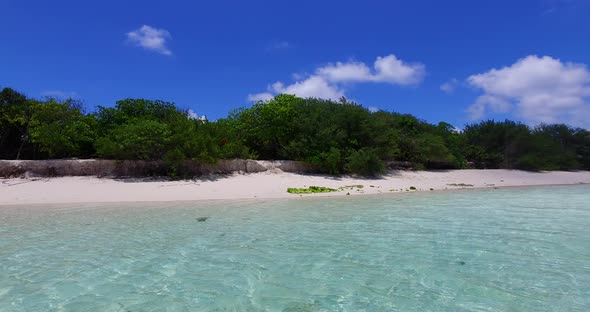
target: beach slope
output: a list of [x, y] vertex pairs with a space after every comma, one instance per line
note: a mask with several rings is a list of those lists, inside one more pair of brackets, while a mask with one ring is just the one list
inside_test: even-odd
[[[161, 201], [273, 198], [298, 198], [302, 196], [353, 196], [361, 194], [375, 194], [441, 190], [450, 190], [466, 188], [487, 188], [517, 186], [578, 184], [590, 183], [590, 171], [570, 172], [557, 171], [549, 172], [529, 172], [514, 170], [461, 170], [439, 171], [393, 171], [383, 177], [375, 179], [367, 179], [351, 177], [336, 177], [317, 175], [305, 175], [272, 170], [258, 173], [222, 175], [190, 180], [171, 181], [164, 179], [121, 179], [85, 177], [33, 178], [0, 179], [0, 205], [58, 203], [84, 203]], [[288, 188], [302, 188], [311, 186], [323, 186], [339, 190], [329, 193], [301, 195], [287, 193]]]

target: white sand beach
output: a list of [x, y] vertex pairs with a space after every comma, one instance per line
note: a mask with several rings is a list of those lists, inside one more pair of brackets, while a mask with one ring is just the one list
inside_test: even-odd
[[[197, 200], [270, 198], [294, 198], [316, 196], [344, 196], [348, 195], [391, 193], [440, 190], [451, 190], [465, 188], [486, 188], [516, 186], [576, 184], [590, 183], [590, 171], [572, 172], [542, 172], [538, 173], [513, 170], [461, 170], [439, 171], [394, 171], [384, 177], [376, 179], [366, 179], [350, 177], [333, 177], [317, 175], [303, 175], [283, 172], [277, 169], [265, 172], [248, 174], [238, 174], [215, 176], [193, 180], [172, 181], [152, 179], [119, 179], [88, 177], [28, 178], [0, 179], [0, 205], [58, 203], [84, 203]], [[300, 188], [311, 186], [323, 186], [342, 190], [329, 193], [300, 195], [287, 193], [287, 188], [293, 187]]]

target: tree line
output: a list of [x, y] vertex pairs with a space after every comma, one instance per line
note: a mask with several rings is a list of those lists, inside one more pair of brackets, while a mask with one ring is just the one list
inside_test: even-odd
[[561, 124], [544, 124], [532, 128], [519, 122], [490, 120], [467, 125], [461, 132], [448, 123], [431, 124], [412, 115], [384, 111], [372, 112], [357, 104], [343, 98], [337, 101], [298, 97], [291, 95], [279, 95], [268, 101], [255, 103], [251, 107], [235, 109], [225, 118], [214, 121], [195, 119], [187, 112], [168, 102], [139, 99], [127, 99], [116, 102], [114, 107], [98, 106], [96, 112], [86, 114], [78, 101], [49, 98], [41, 100], [30, 98], [10, 88], [4, 88], [0, 93], [0, 159], [104, 158], [122, 160], [160, 160], [170, 165], [172, 175], [180, 175], [178, 164], [188, 160], [213, 163], [220, 159], [240, 158], [300, 160], [314, 166], [320, 171], [331, 174], [351, 173], [370, 176], [383, 173], [387, 167], [402, 162], [409, 163], [417, 169], [499, 168], [533, 170], [590, 170], [590, 131]]

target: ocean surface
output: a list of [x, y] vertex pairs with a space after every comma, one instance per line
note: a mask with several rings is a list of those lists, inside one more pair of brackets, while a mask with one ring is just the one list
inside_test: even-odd
[[376, 311], [590, 311], [590, 185], [456, 191], [329, 198], [299, 198], [276, 200], [26, 206], [0, 206], [0, 311]]

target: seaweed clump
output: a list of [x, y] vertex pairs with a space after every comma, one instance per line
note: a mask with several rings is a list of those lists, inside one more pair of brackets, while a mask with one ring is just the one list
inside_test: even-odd
[[302, 194], [321, 193], [334, 192], [338, 190], [330, 188], [327, 187], [317, 186], [310, 186], [307, 188], [289, 188], [288, 187], [287, 192], [293, 194]]

